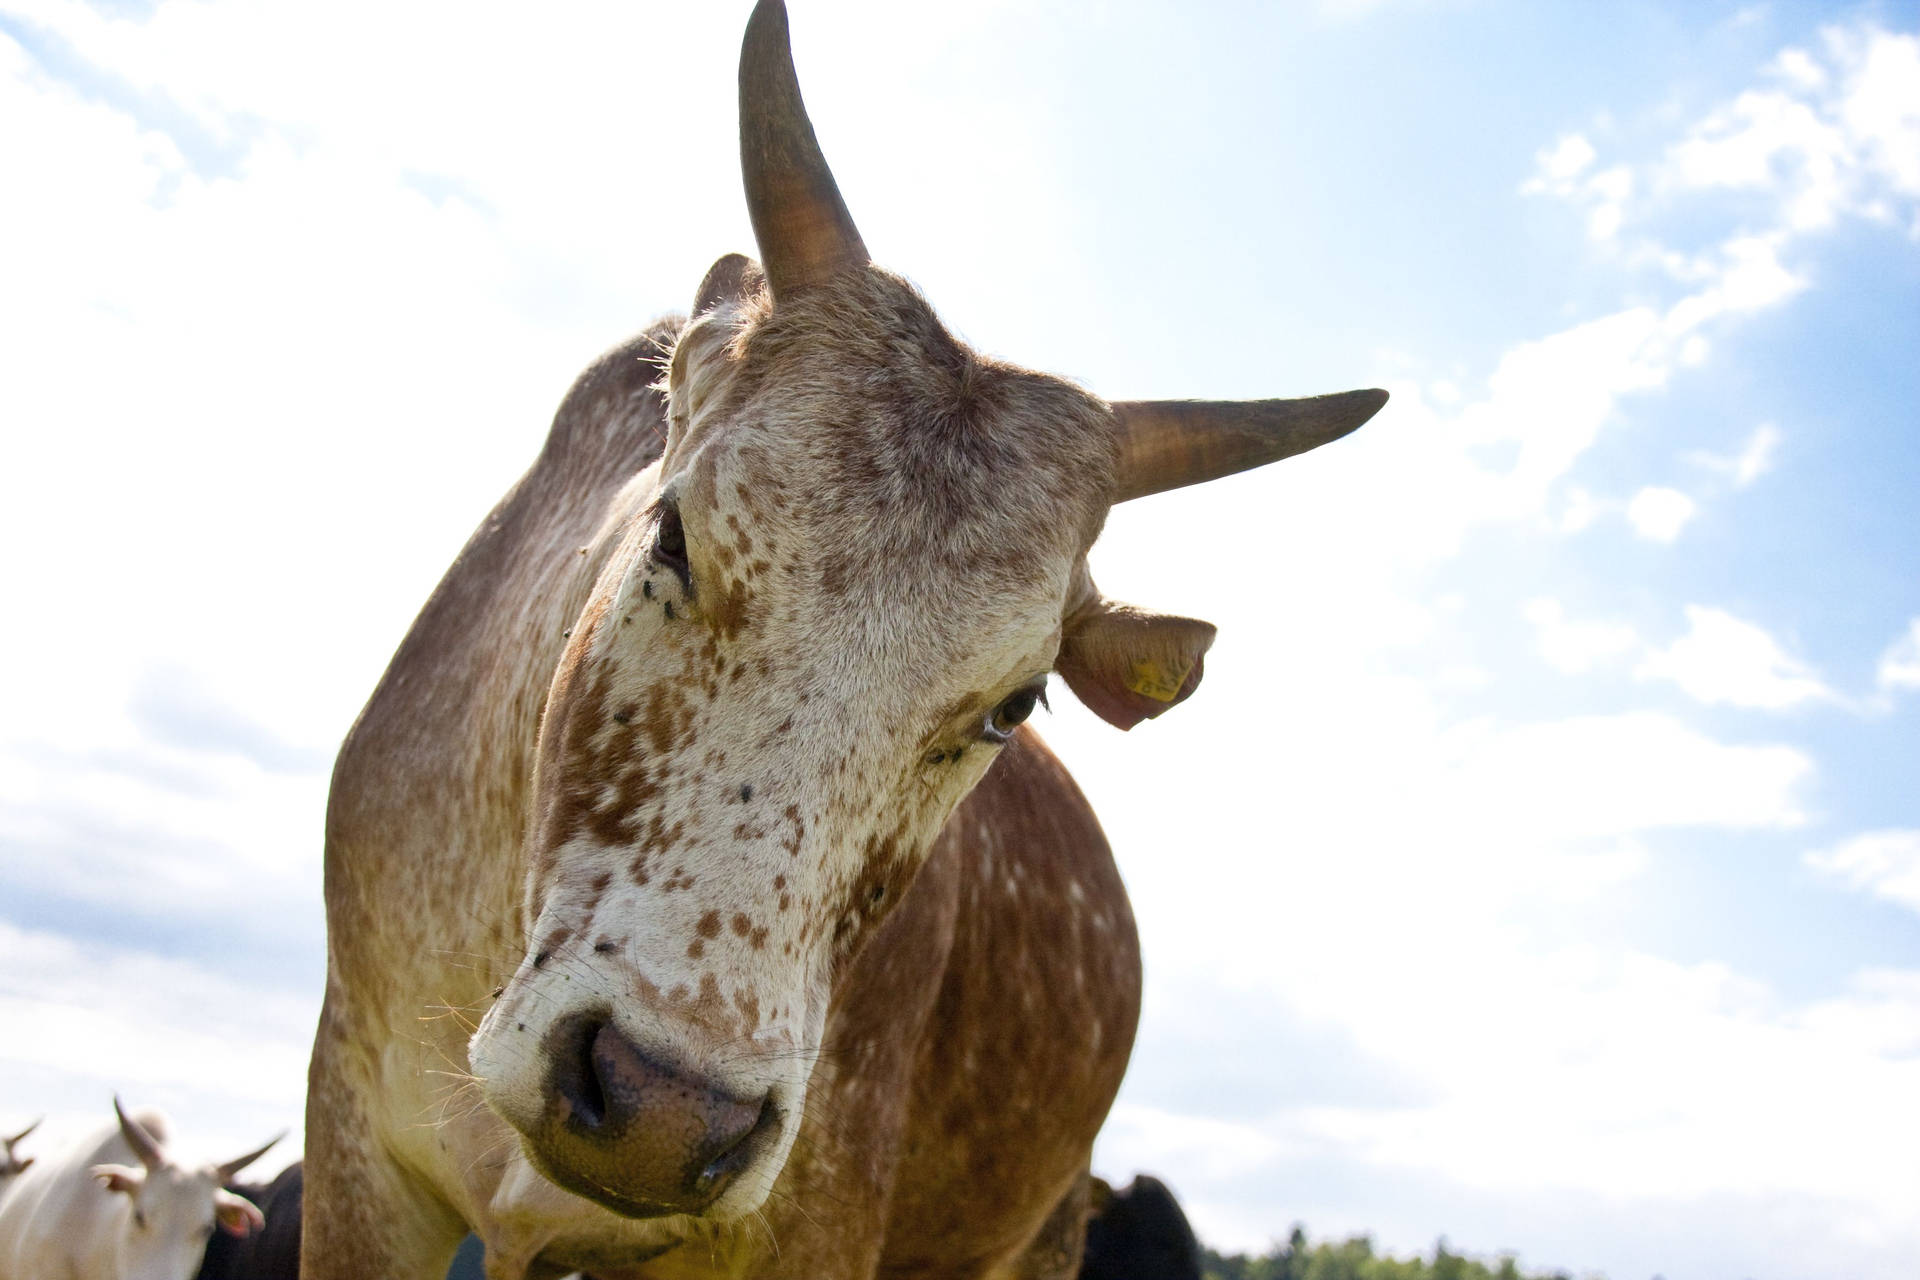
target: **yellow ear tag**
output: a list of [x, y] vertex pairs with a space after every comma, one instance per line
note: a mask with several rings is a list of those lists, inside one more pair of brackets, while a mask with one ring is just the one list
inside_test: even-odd
[[1146, 659], [1134, 662], [1125, 684], [1130, 691], [1161, 702], [1170, 703], [1176, 699], [1188, 672], [1183, 670], [1177, 676], [1171, 675], [1157, 661]]

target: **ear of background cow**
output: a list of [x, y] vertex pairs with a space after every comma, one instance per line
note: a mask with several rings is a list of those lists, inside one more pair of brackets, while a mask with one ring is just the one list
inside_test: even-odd
[[1116, 503], [1226, 476], [1298, 454], [1347, 435], [1369, 420], [1389, 399], [1385, 390], [1369, 389], [1305, 398], [1250, 401], [1122, 401], [1111, 404], [1121, 432], [1121, 447], [1112, 502]]
[[214, 1211], [219, 1227], [230, 1235], [243, 1238], [263, 1228], [265, 1224], [264, 1215], [254, 1204], [245, 1198], [221, 1188], [214, 1194]]
[[1134, 606], [1103, 600], [1068, 620], [1055, 669], [1085, 706], [1118, 728], [1127, 731], [1142, 720], [1157, 716], [1190, 696], [1202, 678], [1204, 656], [1217, 632], [1212, 624], [1196, 619], [1154, 613]]
[[762, 288], [764, 276], [758, 263], [740, 253], [729, 253], [716, 260], [701, 282], [693, 306], [693, 315], [698, 316], [725, 302], [745, 304]]
[[107, 1191], [133, 1194], [139, 1190], [144, 1177], [143, 1171], [122, 1165], [96, 1165], [89, 1171], [92, 1177], [98, 1179]]

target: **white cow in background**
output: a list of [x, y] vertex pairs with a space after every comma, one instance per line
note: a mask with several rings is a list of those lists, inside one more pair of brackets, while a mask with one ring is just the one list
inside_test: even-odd
[[277, 1137], [256, 1151], [223, 1164], [188, 1169], [170, 1161], [161, 1148], [167, 1137], [164, 1116], [149, 1110], [129, 1116], [114, 1099], [118, 1125], [106, 1127], [59, 1158], [41, 1161], [18, 1173], [0, 1201], [0, 1280], [188, 1280], [196, 1274], [214, 1226], [242, 1236], [263, 1226], [262, 1214], [251, 1202], [224, 1189], [223, 1184], [273, 1145]]

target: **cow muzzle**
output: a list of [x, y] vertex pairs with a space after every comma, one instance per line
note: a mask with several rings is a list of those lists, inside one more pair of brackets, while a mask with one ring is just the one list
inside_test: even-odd
[[575, 1012], [556, 1022], [544, 1039], [546, 1070], [541, 1114], [533, 1125], [522, 1127], [529, 1156], [556, 1183], [632, 1218], [702, 1213], [777, 1144], [783, 1120], [772, 1092], [745, 1099], [650, 1056], [618, 1029], [604, 1012]]

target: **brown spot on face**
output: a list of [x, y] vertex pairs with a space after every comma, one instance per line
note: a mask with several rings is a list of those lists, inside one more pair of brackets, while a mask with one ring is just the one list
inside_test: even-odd
[[744, 938], [749, 935], [753, 927], [751, 919], [743, 913], [736, 913], [732, 916], [731, 927], [736, 935]]
[[573, 936], [573, 928], [566, 926], [561, 926], [550, 932], [540, 945], [534, 961], [535, 969], [541, 968], [549, 958], [567, 944]]
[[731, 641], [751, 625], [752, 620], [750, 607], [753, 597], [742, 579], [730, 579], [724, 593], [716, 593], [716, 598], [708, 610], [708, 617], [717, 635], [724, 640]]
[[691, 959], [699, 959], [703, 957], [705, 948], [704, 941], [700, 938], [695, 938], [689, 944], [686, 950], [687, 957]]
[[713, 910], [709, 910], [700, 919], [697, 926], [697, 931], [702, 938], [711, 939], [717, 937], [721, 930], [721, 921], [720, 912]]

